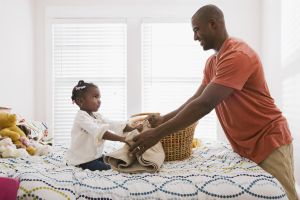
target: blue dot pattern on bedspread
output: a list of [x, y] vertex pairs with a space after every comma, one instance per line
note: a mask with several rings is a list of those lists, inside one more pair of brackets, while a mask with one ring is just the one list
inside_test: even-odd
[[[112, 170], [104, 171], [96, 171], [84, 170], [71, 166], [66, 165], [64, 159], [66, 148], [62, 146], [54, 146], [54, 150], [52, 154], [40, 157], [34, 156], [26, 158], [8, 159], [0, 158], [0, 176], [13, 177], [18, 177], [20, 180], [20, 187], [18, 193], [18, 199], [53, 199], [57, 200], [64, 199], [139, 199], [227, 199], [287, 199], [285, 192], [277, 180], [254, 163], [234, 153], [228, 144], [217, 142], [204, 142], [201, 147], [194, 149], [192, 156], [188, 160], [181, 161], [165, 162], [160, 172], [152, 174], [148, 173], [132, 174], [121, 173]], [[109, 146], [105, 152], [115, 150], [115, 146]]]

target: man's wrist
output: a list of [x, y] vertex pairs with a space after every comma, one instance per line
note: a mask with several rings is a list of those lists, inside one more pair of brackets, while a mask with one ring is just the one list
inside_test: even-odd
[[160, 126], [156, 127], [154, 133], [155, 133], [155, 137], [161, 139], [166, 136], [166, 129], [165, 125]]
[[163, 124], [166, 120], [166, 116], [164, 115], [162, 116], [161, 117], [162, 122]]

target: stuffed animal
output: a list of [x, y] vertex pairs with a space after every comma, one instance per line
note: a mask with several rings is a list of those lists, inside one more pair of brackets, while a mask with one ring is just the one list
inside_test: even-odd
[[20, 157], [24, 157], [29, 156], [29, 155], [25, 149], [17, 149], [15, 145], [13, 144], [11, 139], [9, 138], [0, 138], [0, 157], [6, 158], [13, 157], [13, 158]]
[[[0, 136], [0, 158], [10, 158], [25, 157], [29, 156], [28, 151], [28, 147], [26, 150], [23, 148], [16, 148], [16, 147], [15, 143], [14, 145], [11, 139], [7, 137], [4, 138]], [[42, 144], [36, 141], [32, 140], [33, 141], [30, 141], [31, 148], [34, 148], [34, 155], [37, 156], [41, 156], [46, 155], [52, 152], [52, 147], [49, 145]]]
[[196, 148], [201, 146], [201, 140], [197, 138], [194, 138], [192, 142], [192, 148]]
[[20, 137], [26, 137], [26, 136], [23, 131], [16, 126], [16, 115], [2, 112], [0, 112], [0, 135], [3, 137], [7, 137], [11, 138], [13, 142], [19, 141]]
[[36, 148], [35, 148], [27, 137], [20, 137], [19, 141], [18, 141], [14, 144], [16, 144], [16, 147], [21, 148], [27, 149], [25, 150], [31, 155], [35, 155], [36, 152]]
[[35, 148], [29, 145], [28, 140], [28, 139], [22, 130], [16, 126], [16, 121], [17, 119], [15, 114], [6, 113], [4, 112], [0, 112], [0, 136], [10, 138], [17, 148], [25, 148], [30, 155], [34, 155], [35, 153]]
[[50, 145], [44, 144], [40, 142], [33, 140], [31, 142], [34, 148], [36, 149], [35, 154], [37, 156], [41, 156], [46, 155], [52, 152], [52, 147]]

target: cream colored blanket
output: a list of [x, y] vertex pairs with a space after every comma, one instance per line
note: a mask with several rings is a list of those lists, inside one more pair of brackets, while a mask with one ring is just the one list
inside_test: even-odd
[[135, 155], [130, 156], [129, 151], [130, 145], [134, 143], [132, 139], [139, 133], [136, 129], [126, 135], [126, 140], [129, 144], [126, 144], [120, 149], [114, 152], [108, 153], [104, 158], [104, 162], [110, 165], [114, 169], [120, 172], [133, 173], [149, 172], [153, 173], [158, 171], [163, 163], [165, 158], [165, 154], [161, 143], [160, 142], [155, 145], [147, 150], [140, 156], [136, 157]]

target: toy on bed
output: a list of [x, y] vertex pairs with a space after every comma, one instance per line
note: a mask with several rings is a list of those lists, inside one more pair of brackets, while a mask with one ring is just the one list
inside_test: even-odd
[[46, 123], [39, 121], [28, 121], [23, 118], [22, 117], [19, 121], [18, 126], [25, 132], [31, 143], [36, 149], [36, 151], [35, 155], [39, 155], [39, 156], [48, 154], [48, 153], [52, 152], [52, 138], [49, 137], [48, 132], [48, 127], [47, 127]]
[[0, 112], [0, 135], [3, 137], [10, 138], [13, 143], [14, 145], [15, 143], [16, 148], [24, 148], [30, 155], [34, 155], [36, 151], [36, 148], [31, 145], [28, 138], [27, 137], [23, 131], [16, 125], [17, 119], [16, 115], [14, 114], [7, 113], [3, 112]]
[[25, 157], [29, 155], [25, 149], [21, 148], [17, 149], [15, 144], [13, 144], [12, 140], [10, 138], [6, 137], [7, 138], [0, 138], [0, 157], [7, 158]]
[[44, 122], [37, 121], [33, 121], [29, 122], [23, 118], [19, 117], [20, 119], [18, 125], [26, 134], [29, 139], [29, 144], [36, 148], [36, 151], [34, 155], [43, 156], [41, 155], [46, 155], [52, 151], [52, 142], [51, 144], [52, 138], [48, 138], [48, 128]]
[[30, 121], [30, 122], [25, 119], [20, 117], [19, 123], [17, 125], [26, 133], [27, 137], [44, 145], [48, 145], [52, 146], [52, 138], [49, 138], [48, 135], [48, 128], [46, 124], [46, 123], [38, 121]]
[[[0, 134], [2, 142], [1, 141], [1, 146], [0, 157], [22, 157], [30, 155], [39, 155], [37, 156], [45, 155], [51, 152], [51, 147], [45, 144], [38, 140], [31, 139], [30, 137], [31, 133], [30, 129], [28, 129], [22, 125], [17, 124], [17, 117], [15, 114], [11, 114], [6, 112], [0, 112]], [[24, 153], [25, 148], [26, 150], [28, 153]]]

